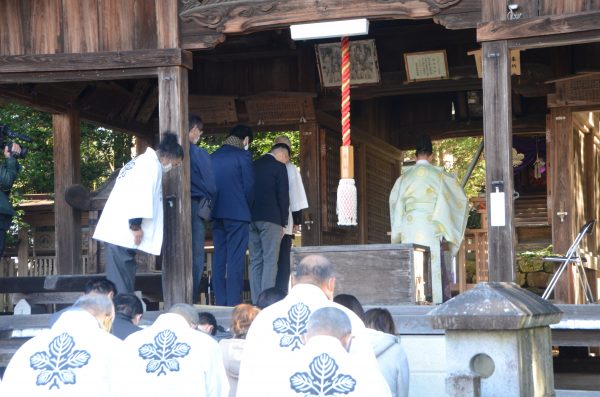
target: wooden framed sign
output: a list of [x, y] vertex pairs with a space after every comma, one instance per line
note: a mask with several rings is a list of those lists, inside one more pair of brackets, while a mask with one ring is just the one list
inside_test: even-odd
[[[376, 47], [374, 39], [350, 41], [350, 63], [351, 85], [376, 84], [380, 82], [380, 77]], [[330, 43], [320, 44], [315, 46], [317, 58], [319, 74], [322, 88], [341, 86], [341, 42]]]
[[404, 56], [407, 78], [408, 81], [415, 81], [430, 80], [445, 79], [449, 77], [447, 62], [446, 50], [439, 50], [437, 51], [430, 51], [411, 53], [405, 53]]

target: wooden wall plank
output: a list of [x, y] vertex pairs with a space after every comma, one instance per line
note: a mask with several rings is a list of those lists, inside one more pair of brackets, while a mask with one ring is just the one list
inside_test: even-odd
[[[492, 181], [503, 181], [505, 220], [505, 226], [488, 226], [488, 237], [489, 281], [515, 282], [515, 252], [514, 209], [513, 193], [512, 142], [511, 88], [510, 67], [510, 55], [507, 42], [499, 42], [483, 43], [483, 80], [484, 134], [486, 165], [486, 192], [487, 202], [491, 203]], [[488, 219], [491, 219], [492, 205], [487, 205]]]
[[540, 0], [540, 15], [557, 15], [575, 13], [588, 10], [590, 5], [588, 2], [590, 0]]
[[99, 28], [98, 23], [99, 19], [98, 12], [98, 0], [87, 0], [83, 2], [79, 0], [63, 0], [63, 27], [64, 53], [81, 53], [94, 52], [98, 51], [99, 45]]
[[58, 53], [63, 51], [62, 38], [62, 7], [61, 0], [35, 0], [30, 3], [31, 5], [29, 17], [30, 21], [30, 27], [29, 31], [30, 37], [30, 44], [29, 53], [34, 54], [49, 54]]
[[506, 20], [507, 8], [507, 0], [485, 0], [481, 2], [481, 21], [497, 21]]
[[146, 49], [157, 48], [157, 30], [156, 6], [154, 0], [135, 0], [134, 5], [134, 19], [133, 26], [135, 27], [134, 34], [134, 49]]
[[99, 51], [107, 51], [130, 50], [134, 48], [134, 0], [98, 0], [99, 30]]
[[0, 2], [0, 55], [20, 55], [25, 53], [23, 34], [22, 17], [20, 0], [5, 0]]
[[163, 177], [163, 192], [165, 199], [165, 233], [162, 265], [163, 279], [163, 294], [165, 309], [178, 302], [192, 303], [192, 260], [191, 240], [187, 237], [191, 236], [191, 204], [189, 178], [190, 179], [188, 133], [187, 127], [188, 111], [187, 95], [188, 91], [188, 70], [182, 67], [159, 68], [158, 84], [159, 88], [159, 126], [161, 135], [168, 131], [176, 132], [184, 149], [184, 161], [180, 167], [176, 167]]
[[80, 182], [80, 122], [79, 115], [75, 110], [62, 114], [53, 114], [54, 142], [54, 172], [55, 200], [54, 204], [55, 212], [55, 239], [56, 265], [58, 269], [58, 274], [82, 274], [81, 249], [81, 211], [73, 208], [66, 202], [64, 192], [69, 186]]
[[179, 47], [179, 43], [180, 39], [179, 34], [179, 25], [178, 2], [177, 0], [162, 0], [156, 2], [157, 30], [158, 48], [174, 48]]

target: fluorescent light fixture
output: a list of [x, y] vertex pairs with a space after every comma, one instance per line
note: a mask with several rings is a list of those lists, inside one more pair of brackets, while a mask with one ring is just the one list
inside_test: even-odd
[[369, 23], [367, 19], [362, 19], [344, 20], [294, 25], [290, 26], [292, 40], [304, 40], [330, 38], [348, 36], [364, 35], [368, 33]]

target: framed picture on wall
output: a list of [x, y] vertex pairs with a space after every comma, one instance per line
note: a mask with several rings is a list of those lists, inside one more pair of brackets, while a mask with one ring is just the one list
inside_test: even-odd
[[449, 77], [446, 52], [445, 50], [441, 50], [437, 51], [430, 51], [411, 53], [405, 53], [404, 56], [407, 78], [408, 82], [415, 81], [445, 79]]
[[[359, 40], [350, 42], [350, 71], [351, 85], [376, 84], [380, 83], [380, 77], [377, 53], [374, 39], [368, 40]], [[322, 88], [333, 87], [339, 87], [341, 84], [341, 42], [320, 44], [315, 46], [319, 73]]]

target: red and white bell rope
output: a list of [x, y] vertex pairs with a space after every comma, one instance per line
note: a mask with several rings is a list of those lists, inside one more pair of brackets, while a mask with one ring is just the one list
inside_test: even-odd
[[339, 182], [337, 193], [337, 205], [338, 225], [347, 226], [357, 225], [357, 192], [354, 179], [354, 161], [353, 148], [351, 144], [350, 137], [351, 132], [350, 125], [350, 43], [348, 37], [342, 37], [341, 42], [341, 54], [342, 58], [341, 69], [341, 113], [342, 135], [342, 145], [340, 148], [340, 162], [341, 178]]

